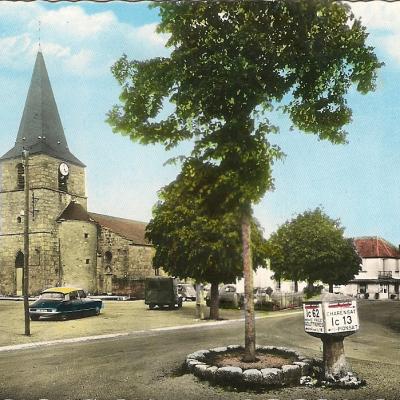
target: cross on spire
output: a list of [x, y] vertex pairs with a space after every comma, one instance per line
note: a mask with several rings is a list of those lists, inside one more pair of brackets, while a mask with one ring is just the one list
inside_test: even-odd
[[40, 51], [41, 49], [41, 21], [39, 18], [38, 23], [38, 47]]

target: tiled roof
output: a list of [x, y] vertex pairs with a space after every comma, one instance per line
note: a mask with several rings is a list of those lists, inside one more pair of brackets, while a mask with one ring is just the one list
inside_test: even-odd
[[53, 157], [67, 161], [80, 166], [85, 166], [82, 162], [71, 153], [68, 147], [58, 110], [42, 53], [38, 51], [34, 68], [16, 141], [14, 147], [1, 157], [0, 160], [21, 157], [23, 149], [28, 150], [32, 154], [40, 153], [49, 155]]
[[96, 213], [88, 212], [78, 203], [72, 200], [67, 207], [63, 211], [57, 219], [58, 221], [65, 220], [92, 221], [131, 241], [135, 244], [142, 245], [151, 245], [145, 238], [146, 223], [138, 221], [115, 217]]
[[361, 258], [400, 258], [400, 253], [399, 248], [383, 239], [378, 237], [360, 237], [354, 239], [355, 246]]
[[115, 233], [130, 240], [135, 244], [142, 245], [151, 245], [145, 238], [146, 223], [144, 222], [137, 221], [105, 215], [89, 212], [89, 216], [100, 225], [105, 227], [109, 229]]

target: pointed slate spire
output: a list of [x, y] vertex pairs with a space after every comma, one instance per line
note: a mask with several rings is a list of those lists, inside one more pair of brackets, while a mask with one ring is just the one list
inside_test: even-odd
[[15, 145], [12, 149], [0, 158], [0, 160], [5, 159], [20, 157], [23, 149], [29, 150], [31, 154], [37, 153], [46, 154], [81, 166], [85, 166], [82, 162], [75, 157], [69, 150], [53, 93], [44, 60], [42, 53], [39, 49], [37, 56], [27, 97]]

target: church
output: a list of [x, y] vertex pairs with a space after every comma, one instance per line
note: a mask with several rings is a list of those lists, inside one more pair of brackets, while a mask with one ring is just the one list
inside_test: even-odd
[[146, 223], [89, 212], [87, 208], [87, 199], [85, 183], [85, 164], [72, 154], [68, 146], [48, 75], [42, 52], [38, 51], [28, 93], [14, 147], [0, 158], [0, 295], [21, 295], [23, 286], [24, 246], [24, 208], [25, 170], [22, 158], [23, 149], [29, 151], [29, 195], [30, 201], [29, 224], [29, 294], [34, 295], [51, 286], [72, 286], [82, 288], [93, 294], [111, 293], [143, 298], [144, 278], [156, 275], [152, 265], [154, 250], [145, 238]]

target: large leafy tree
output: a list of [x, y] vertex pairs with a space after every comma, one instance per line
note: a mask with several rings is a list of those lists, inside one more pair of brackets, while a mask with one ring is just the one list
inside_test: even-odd
[[[376, 71], [380, 65], [371, 47], [365, 44], [367, 33], [359, 20], [354, 19], [349, 6], [327, 0], [275, 1], [194, 2], [166, 2], [157, 4], [162, 18], [157, 31], [169, 34], [167, 46], [171, 48], [170, 56], [155, 58], [146, 61], [130, 60], [124, 56], [114, 64], [113, 72], [122, 87], [121, 103], [110, 111], [108, 119], [114, 130], [142, 143], [162, 143], [168, 149], [183, 140], [194, 139], [193, 156], [200, 162], [214, 164], [219, 177], [203, 196], [213, 198], [220, 197], [214, 212], [230, 210], [241, 216], [243, 263], [245, 282], [245, 360], [255, 360], [255, 330], [252, 291], [250, 220], [252, 205], [261, 199], [271, 185], [271, 162], [281, 153], [267, 142], [267, 134], [274, 130], [267, 118], [274, 105], [280, 103], [292, 122], [294, 127], [335, 143], [346, 143], [346, 133], [342, 127], [351, 121], [351, 112], [346, 100], [347, 91], [354, 84], [362, 94], [374, 89]], [[172, 103], [174, 108], [170, 115], [163, 114], [166, 102]]]
[[318, 208], [312, 211], [306, 211], [279, 227], [277, 231], [273, 233], [267, 243], [267, 250], [271, 263], [271, 268], [278, 277], [297, 281], [302, 280], [307, 281], [311, 284], [317, 281], [321, 281], [328, 284], [331, 293], [335, 284], [345, 284], [359, 272], [362, 260], [357, 253], [352, 240], [344, 238], [344, 230], [339, 221], [331, 218]]
[[[182, 278], [193, 278], [199, 282], [211, 282], [211, 297], [210, 318], [215, 320], [219, 318], [218, 299], [218, 286], [220, 282], [231, 283], [243, 275], [241, 260], [241, 238], [240, 219], [237, 213], [228, 212], [212, 215], [204, 203], [202, 192], [206, 191], [215, 178], [213, 165], [206, 167], [188, 159], [176, 180], [162, 189], [159, 194], [160, 200], [153, 209], [153, 217], [147, 226], [146, 236], [155, 247], [154, 266], [160, 268], [172, 275]], [[254, 217], [251, 222], [253, 232], [252, 249], [252, 265], [266, 267], [266, 241], [263, 236], [263, 232]], [[200, 167], [202, 171], [195, 171]]]

